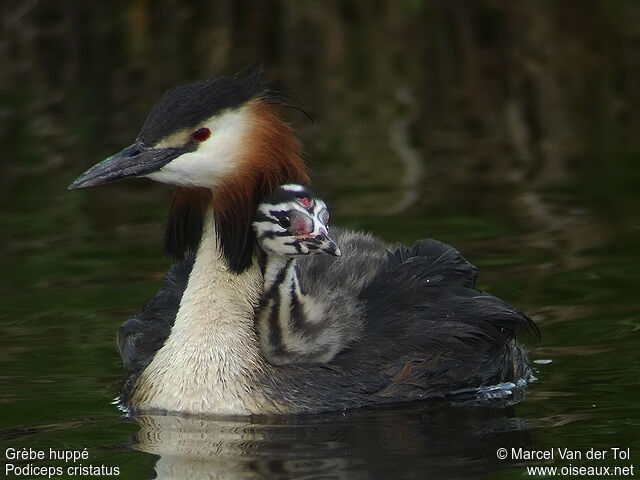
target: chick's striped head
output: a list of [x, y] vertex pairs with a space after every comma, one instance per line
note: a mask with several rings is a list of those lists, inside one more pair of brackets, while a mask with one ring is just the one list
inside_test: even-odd
[[277, 188], [258, 205], [253, 224], [258, 244], [263, 251], [269, 255], [281, 255], [288, 256], [321, 253], [337, 256], [341, 254], [339, 249], [329, 236], [328, 231], [329, 212], [324, 201], [314, 195], [312, 191], [302, 185], [294, 184], [287, 184]]

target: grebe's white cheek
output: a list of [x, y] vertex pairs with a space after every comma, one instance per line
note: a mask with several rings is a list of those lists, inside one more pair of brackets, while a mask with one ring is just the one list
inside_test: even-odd
[[[208, 120], [201, 126], [210, 130], [210, 136], [198, 143], [195, 150], [184, 153], [154, 172], [148, 173], [146, 177], [155, 181], [180, 186], [212, 188], [217, 186], [241, 167], [243, 153], [239, 148], [251, 127], [247, 107], [236, 110], [225, 112]], [[171, 145], [164, 141], [158, 144], [155, 148], [163, 148]]]

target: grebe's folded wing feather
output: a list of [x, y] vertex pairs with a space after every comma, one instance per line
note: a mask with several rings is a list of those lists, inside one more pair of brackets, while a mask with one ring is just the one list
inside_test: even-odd
[[446, 278], [448, 282], [471, 288], [475, 285], [478, 269], [465, 259], [459, 251], [449, 245], [434, 239], [423, 239], [416, 242], [411, 249], [400, 247], [390, 254], [387, 268], [388, 272], [402, 263], [409, 262], [419, 270], [419, 277]]
[[375, 394], [391, 398], [408, 399], [443, 395], [447, 392], [470, 385], [487, 386], [528, 377], [524, 351], [515, 341], [516, 330], [531, 330], [537, 333], [537, 329], [529, 317], [500, 299], [470, 288], [475, 283], [476, 269], [453, 248], [434, 240], [423, 240], [410, 249], [399, 248], [392, 253], [386, 266], [361, 294], [367, 305], [366, 321], [359, 341], [350, 348], [337, 355], [333, 363], [346, 370], [356, 369], [383, 374], [387, 384]]

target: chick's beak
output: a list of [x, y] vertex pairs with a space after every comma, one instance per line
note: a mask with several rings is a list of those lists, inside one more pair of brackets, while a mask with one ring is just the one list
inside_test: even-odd
[[312, 245], [315, 247], [311, 247], [311, 252], [324, 253], [335, 256], [341, 256], [341, 252], [339, 248], [333, 240], [329, 237], [327, 233], [323, 230], [322, 232], [308, 239], [306, 242], [308, 246]]
[[341, 251], [337, 245], [330, 239], [329, 239], [325, 246], [321, 247], [324, 252], [331, 255], [339, 257], [340, 255], [341, 257]]

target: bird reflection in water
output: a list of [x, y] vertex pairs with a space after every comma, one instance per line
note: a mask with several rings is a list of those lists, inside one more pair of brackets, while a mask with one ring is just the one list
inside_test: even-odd
[[401, 478], [403, 473], [436, 478], [474, 478], [508, 466], [509, 462], [496, 459], [497, 448], [530, 444], [528, 430], [530, 426], [524, 420], [514, 417], [512, 408], [443, 408], [424, 405], [407, 405], [401, 408], [369, 410], [334, 414], [287, 417], [214, 417], [167, 415], [144, 415], [133, 418], [140, 428], [134, 443], [135, 449], [158, 456], [154, 469], [157, 479], [179, 479], [298, 478], [302, 476], [341, 478]]

